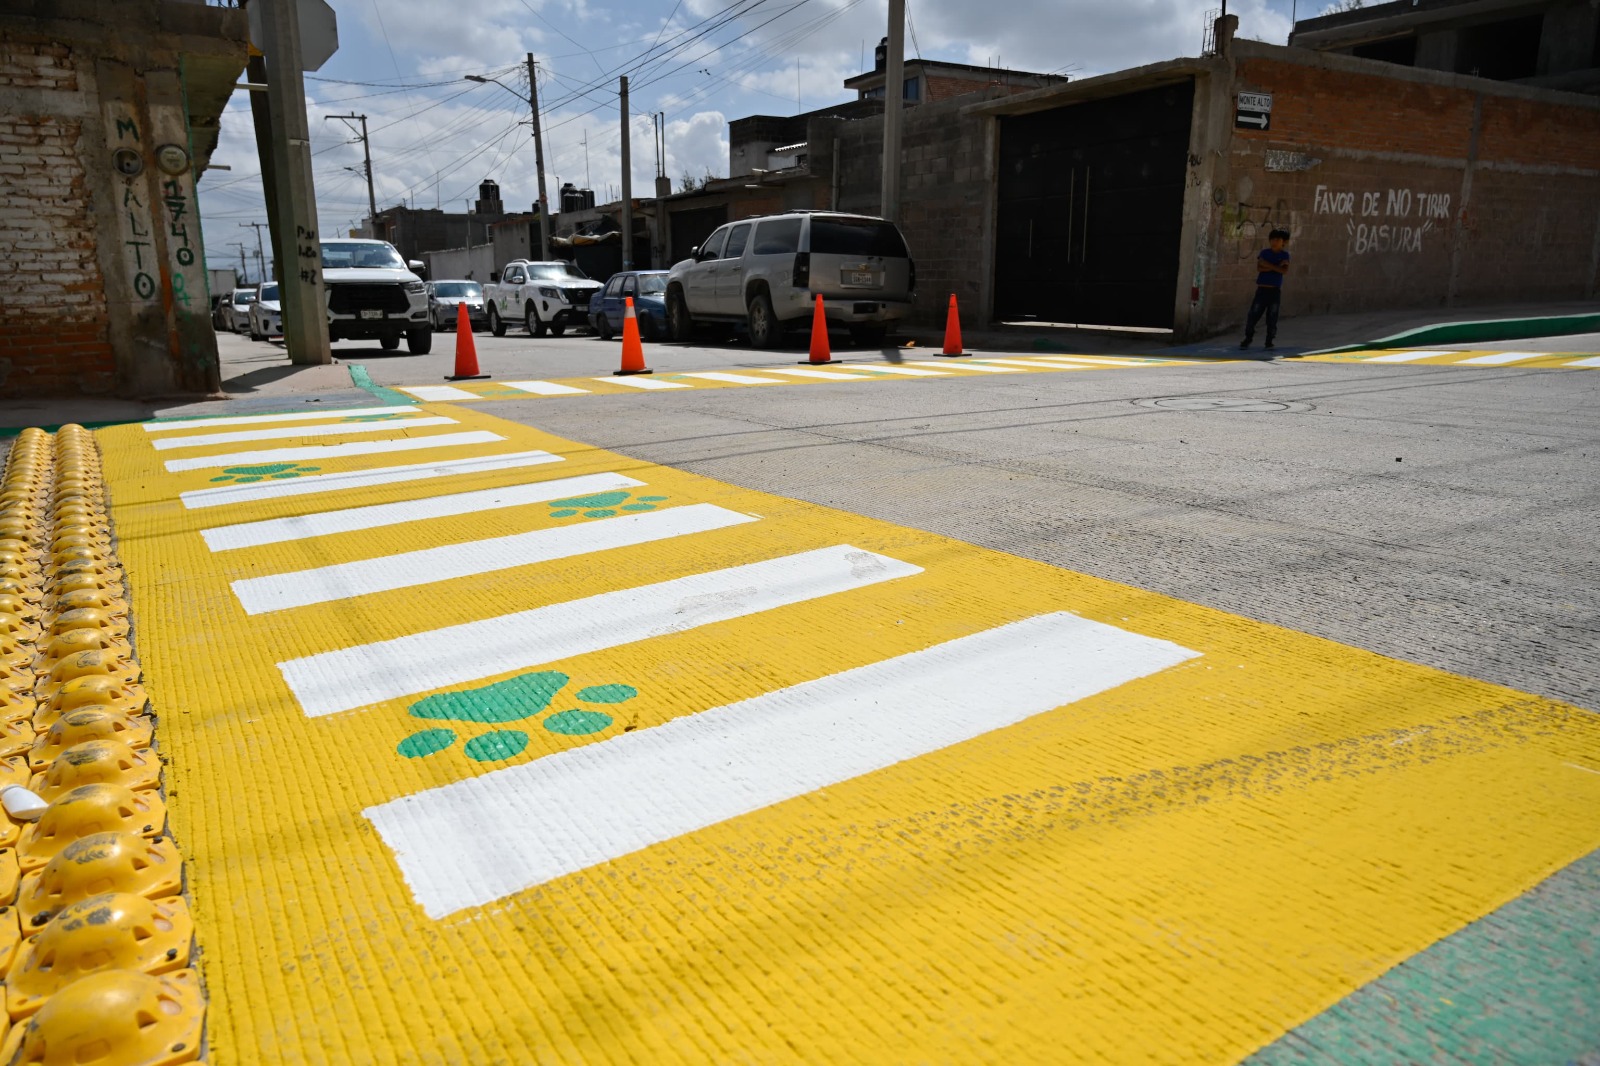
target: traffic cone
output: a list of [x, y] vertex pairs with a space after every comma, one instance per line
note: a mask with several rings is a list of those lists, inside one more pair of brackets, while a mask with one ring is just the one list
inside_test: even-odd
[[831, 358], [831, 349], [829, 343], [826, 314], [822, 294], [816, 294], [815, 306], [808, 361], [803, 361], [803, 365], [818, 365], [839, 362]]
[[637, 318], [632, 297], [627, 297], [623, 328], [622, 357], [621, 368], [614, 372], [614, 376], [654, 373], [645, 364]]
[[952, 293], [949, 300], [944, 346], [941, 355], [954, 357], [966, 355], [963, 346], [957, 300], [956, 294]]
[[455, 361], [455, 373], [444, 378], [450, 381], [486, 379], [491, 376], [480, 372], [469, 314], [465, 303], [458, 303], [458, 318], [456, 332]]

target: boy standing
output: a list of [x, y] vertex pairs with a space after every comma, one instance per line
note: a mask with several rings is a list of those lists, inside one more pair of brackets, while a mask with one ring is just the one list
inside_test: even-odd
[[1288, 231], [1274, 228], [1269, 235], [1269, 247], [1259, 253], [1257, 263], [1258, 273], [1256, 294], [1249, 310], [1244, 338], [1240, 345], [1241, 350], [1250, 346], [1256, 328], [1264, 313], [1266, 320], [1265, 349], [1274, 349], [1278, 322], [1283, 276], [1288, 272], [1290, 256], [1285, 249], [1290, 236]]

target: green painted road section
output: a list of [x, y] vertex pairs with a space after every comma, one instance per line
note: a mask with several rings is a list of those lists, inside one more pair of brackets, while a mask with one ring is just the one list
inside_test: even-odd
[[1247, 1060], [1249, 1066], [1311, 1066], [1315, 1064], [1441, 1064], [1483, 1066], [1595, 1066], [1600, 1063], [1600, 851], [1565, 868], [1523, 896], [1390, 971]]
[[1427, 347], [1437, 345], [1487, 342], [1588, 333], [1600, 330], [1600, 313], [1526, 318], [1513, 318], [1443, 323], [1421, 327], [1371, 341], [1305, 353], [1319, 355], [1378, 350]]
[[366, 391], [385, 404], [414, 404], [416, 400], [397, 391], [373, 382], [366, 367], [359, 364], [347, 364], [353, 385]]

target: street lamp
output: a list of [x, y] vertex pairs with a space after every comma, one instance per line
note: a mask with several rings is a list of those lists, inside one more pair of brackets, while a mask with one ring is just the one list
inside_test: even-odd
[[526, 97], [492, 76], [466, 75], [465, 80], [481, 84], [493, 82], [530, 106], [532, 118], [532, 131], [535, 147], [537, 176], [541, 259], [547, 261], [551, 258], [549, 241], [548, 206], [541, 131], [537, 98], [537, 84], [536, 67], [533, 57], [530, 52], [526, 58], [528, 69], [531, 95]]

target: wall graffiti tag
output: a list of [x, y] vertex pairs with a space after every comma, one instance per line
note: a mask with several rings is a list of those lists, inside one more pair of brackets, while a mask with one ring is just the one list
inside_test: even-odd
[[1439, 223], [1450, 219], [1451, 195], [1407, 188], [1391, 188], [1381, 191], [1342, 190], [1318, 184], [1313, 195], [1313, 214], [1344, 217], [1347, 237], [1347, 255], [1358, 256], [1374, 253], [1413, 254], [1423, 252], [1425, 236]]
[[142, 165], [133, 165], [130, 157], [136, 153], [141, 157], [142, 134], [137, 121], [119, 101], [108, 104], [107, 127], [110, 135], [108, 148], [123, 157], [119, 167], [121, 191], [118, 215], [120, 242], [133, 293], [137, 300], [147, 303], [157, 301], [160, 286], [160, 264], [154, 234], [155, 221], [146, 199]]

